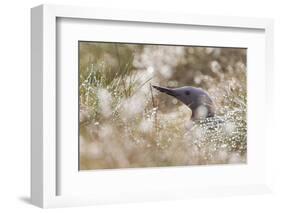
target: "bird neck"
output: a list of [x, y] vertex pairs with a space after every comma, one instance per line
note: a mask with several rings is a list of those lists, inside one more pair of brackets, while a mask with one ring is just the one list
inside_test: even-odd
[[191, 108], [192, 112], [192, 114], [191, 119], [195, 121], [196, 120], [200, 120], [205, 119], [209, 117], [214, 117], [214, 110], [212, 106], [203, 105], [199, 105], [201, 106], [193, 107]]

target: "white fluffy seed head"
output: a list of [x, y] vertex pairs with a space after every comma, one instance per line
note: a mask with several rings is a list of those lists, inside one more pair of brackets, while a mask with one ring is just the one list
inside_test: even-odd
[[101, 110], [102, 115], [106, 117], [109, 117], [111, 115], [112, 111], [111, 102], [112, 102], [112, 98], [110, 92], [107, 90], [102, 88], [98, 90], [98, 95], [99, 103]]

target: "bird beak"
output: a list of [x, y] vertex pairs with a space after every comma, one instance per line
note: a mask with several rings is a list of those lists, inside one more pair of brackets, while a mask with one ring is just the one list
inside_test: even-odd
[[152, 85], [152, 87], [163, 93], [166, 93], [167, 94], [175, 97], [176, 95], [175, 91], [173, 90], [175, 89], [169, 88], [156, 86]]

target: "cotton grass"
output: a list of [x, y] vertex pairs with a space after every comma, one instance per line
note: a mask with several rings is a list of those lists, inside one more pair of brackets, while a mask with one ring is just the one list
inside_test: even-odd
[[[80, 48], [81, 54], [80, 63], [80, 169], [102, 169], [144, 167], [202, 165], [236, 163], [245, 163], [247, 158], [247, 122], [246, 118], [247, 106], [246, 81], [246, 50], [215, 48], [167, 46], [81, 43]], [[188, 85], [200, 87], [208, 91], [216, 106], [216, 115], [213, 119], [197, 122], [191, 122], [191, 110], [171, 97], [161, 95], [151, 88], [151, 84], [157, 84], [177, 87]], [[83, 57], [93, 56], [88, 61]], [[204, 108], [199, 112], [204, 114]]]

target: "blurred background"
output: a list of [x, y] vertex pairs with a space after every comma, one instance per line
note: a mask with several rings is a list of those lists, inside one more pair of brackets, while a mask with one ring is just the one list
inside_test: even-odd
[[[247, 155], [247, 124], [246, 119], [247, 99], [246, 66], [247, 50], [242, 48], [229, 48], [132, 44], [84, 42], [79, 42], [79, 54], [80, 66], [79, 70], [80, 80], [79, 88], [80, 98], [80, 169], [98, 169], [140, 167], [173, 166], [236, 163], [245, 163]], [[157, 85], [169, 87], [196, 86], [206, 90], [212, 98], [216, 107], [216, 115], [223, 118], [226, 122], [218, 129], [221, 131], [205, 131], [204, 123], [195, 124], [195, 128], [190, 129], [190, 122], [191, 111], [177, 100], [166, 95], [160, 94], [150, 86]]]

